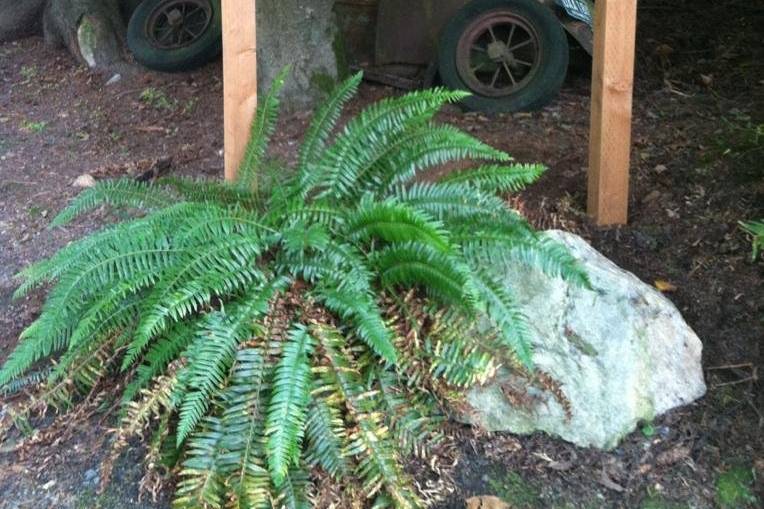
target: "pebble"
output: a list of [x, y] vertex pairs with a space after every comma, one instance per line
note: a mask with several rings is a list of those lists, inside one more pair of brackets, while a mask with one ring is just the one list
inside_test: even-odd
[[94, 187], [96, 184], [95, 178], [88, 174], [82, 174], [74, 180], [72, 186], [74, 187], [87, 188]]
[[642, 199], [642, 203], [645, 204], [649, 203], [656, 200], [661, 197], [661, 192], [657, 190], [653, 190], [646, 196]]
[[108, 86], [116, 83], [120, 81], [122, 77], [121, 74], [117, 73], [118, 74], [115, 74], [107, 81], [105, 85]]
[[653, 236], [649, 234], [636, 230], [633, 235], [635, 241], [640, 248], [650, 250], [655, 250], [658, 246], [658, 240]]

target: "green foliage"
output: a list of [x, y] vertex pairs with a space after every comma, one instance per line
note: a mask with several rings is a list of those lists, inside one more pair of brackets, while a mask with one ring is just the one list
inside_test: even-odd
[[531, 509], [539, 506], [541, 494], [539, 488], [535, 485], [527, 481], [519, 474], [513, 471], [508, 472], [496, 469], [489, 478], [488, 483], [491, 493], [500, 498], [506, 502], [519, 509]]
[[[44, 379], [44, 393], [64, 408], [110, 373], [125, 377], [122, 418], [116, 448], [124, 448], [131, 436], [152, 432], [150, 456], [164, 450], [180, 455], [176, 508], [238, 508], [307, 507], [315, 476], [343, 484], [347, 496], [370, 501], [379, 507], [415, 508], [421, 505], [401, 464], [403, 454], [423, 454], [438, 441], [439, 402], [455, 397], [454, 389], [488, 379], [500, 363], [531, 363], [528, 325], [502, 275], [503, 265], [521, 263], [586, 286], [588, 279], [565, 249], [534, 231], [520, 215], [508, 208], [498, 194], [520, 189], [542, 174], [542, 166], [513, 164], [511, 157], [450, 126], [435, 125], [432, 119], [442, 105], [463, 98], [463, 93], [435, 89], [384, 100], [367, 108], [336, 132], [342, 108], [358, 88], [360, 74], [339, 85], [309, 126], [295, 169], [279, 168], [268, 182], [262, 180], [269, 139], [275, 131], [282, 74], [261, 103], [237, 182], [225, 183], [166, 177], [152, 184], [123, 180], [101, 182], [78, 196], [52, 223], [57, 228], [101, 204], [140, 211], [137, 217], [86, 237], [22, 271], [18, 297], [43, 284], [52, 285], [46, 304], [0, 371], [0, 390], [13, 391]], [[478, 163], [438, 183], [418, 178], [441, 163], [467, 158]], [[485, 317], [494, 327], [478, 341], [471, 332], [476, 319]], [[52, 355], [60, 355], [52, 369], [33, 366]]]
[[751, 468], [742, 466], [735, 466], [720, 475], [716, 483], [716, 496], [719, 506], [725, 509], [752, 507], [757, 506], [758, 500], [753, 490], [754, 479], [754, 475]]
[[749, 234], [752, 238], [752, 260], [756, 260], [764, 248], [764, 220], [759, 221], [741, 222], [740, 224], [741, 228]]

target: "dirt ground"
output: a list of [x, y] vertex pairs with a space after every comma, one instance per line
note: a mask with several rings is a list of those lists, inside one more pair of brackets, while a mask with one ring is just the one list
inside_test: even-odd
[[[698, 402], [665, 415], [630, 436], [611, 452], [581, 449], [541, 434], [525, 437], [453, 429], [459, 448], [451, 482], [440, 488], [441, 508], [464, 507], [464, 498], [475, 495], [499, 495], [517, 508], [580, 508], [607, 507], [675, 508], [731, 507], [755, 507], [754, 495], [764, 501], [764, 393], [760, 376], [764, 330], [764, 264], [750, 261], [750, 242], [737, 226], [738, 220], [764, 217], [764, 49], [761, 40], [764, 12], [760, 4], [739, 1], [705, 2], [644, 0], [640, 8], [630, 224], [622, 228], [596, 229], [585, 215], [589, 88], [587, 73], [574, 73], [556, 102], [539, 112], [492, 116], [448, 110], [440, 117], [513, 154], [520, 161], [544, 161], [551, 169], [538, 184], [510, 200], [543, 228], [563, 228], [579, 233], [610, 258], [645, 281], [667, 280], [677, 288], [668, 294], [703, 341], [708, 394]], [[16, 271], [102, 224], [104, 213], [96, 212], [65, 229], [47, 231], [49, 221], [79, 190], [71, 185], [82, 173], [104, 178], [138, 174], [157, 165], [169, 165], [172, 173], [213, 177], [222, 175], [222, 83], [219, 63], [181, 76], [141, 72], [107, 85], [109, 78], [79, 68], [65, 52], [45, 47], [37, 37], [0, 47], [0, 361], [7, 356], [22, 329], [37, 315], [44, 295], [41, 291], [20, 302], [11, 302]], [[145, 495], [139, 503], [140, 445], [118, 463], [112, 483], [99, 495], [100, 462], [109, 449], [110, 404], [103, 403], [61, 420], [79, 424], [49, 428], [44, 421], [26, 441], [20, 434], [0, 444], [0, 508], [166, 508], [169, 504], [166, 492], [155, 502]], [[298, 112], [282, 118], [275, 141], [275, 155], [289, 160], [307, 123], [309, 112]], [[367, 83], [350, 109], [355, 110], [395, 90]], [[724, 498], [732, 489], [738, 498]]]

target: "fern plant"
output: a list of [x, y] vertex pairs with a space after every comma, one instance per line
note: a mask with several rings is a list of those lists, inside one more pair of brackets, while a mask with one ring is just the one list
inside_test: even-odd
[[764, 248], [764, 220], [758, 221], [740, 222], [740, 227], [752, 237], [752, 260], [755, 262]]
[[[167, 451], [180, 458], [175, 508], [229, 508], [308, 507], [315, 479], [334, 479], [348, 498], [368, 499], [378, 507], [412, 508], [422, 505], [401, 462], [406, 453], [422, 453], [426, 443], [436, 438], [440, 402], [455, 397], [454, 389], [486, 380], [501, 362], [531, 368], [528, 325], [501, 273], [503, 265], [521, 263], [586, 286], [586, 276], [564, 248], [536, 231], [498, 196], [533, 183], [544, 167], [516, 164], [507, 154], [433, 118], [443, 104], [459, 101], [465, 94], [441, 89], [419, 91], [374, 103], [340, 129], [336, 128], [344, 104], [353, 96], [362, 77], [358, 74], [340, 85], [317, 112], [303, 142], [295, 167], [263, 182], [257, 181], [276, 122], [282, 74], [259, 107], [238, 179], [232, 183], [166, 178], [150, 184], [128, 180], [104, 181], [79, 195], [51, 224], [58, 227], [100, 204], [141, 210], [138, 216], [68, 245], [53, 256], [24, 269], [17, 297], [44, 283], [53, 283], [39, 318], [24, 331], [18, 345], [0, 371], [0, 386], [13, 387], [39, 361], [57, 355], [41, 391], [65, 406], [107, 374], [118, 372], [125, 378], [123, 420], [115, 442], [117, 452], [131, 437], [151, 431], [151, 464]], [[428, 169], [464, 158], [478, 163], [436, 182], [426, 179]], [[492, 323], [490, 331], [475, 338], [473, 324], [477, 318]]]

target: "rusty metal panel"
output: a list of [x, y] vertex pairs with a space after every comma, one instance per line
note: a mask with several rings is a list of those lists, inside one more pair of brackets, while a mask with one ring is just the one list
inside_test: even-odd
[[334, 7], [338, 25], [342, 38], [342, 42], [351, 65], [366, 65], [374, 63], [376, 38], [378, 0], [336, 0]]
[[468, 0], [379, 0], [377, 19], [376, 48], [376, 65], [383, 65], [397, 63], [426, 65], [434, 59], [441, 30], [456, 11], [468, 2]]
[[586, 23], [576, 20], [563, 20], [563, 26], [574, 39], [579, 42], [579, 43], [590, 56], [593, 52], [593, 31]]

